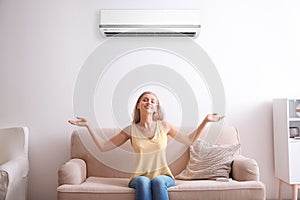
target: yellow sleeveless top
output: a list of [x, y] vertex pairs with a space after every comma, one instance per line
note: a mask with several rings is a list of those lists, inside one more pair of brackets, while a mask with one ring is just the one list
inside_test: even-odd
[[131, 135], [131, 141], [133, 148], [136, 153], [135, 171], [130, 180], [138, 176], [145, 176], [151, 179], [151, 180], [155, 177], [159, 175], [166, 175], [174, 178], [167, 164], [166, 157], [167, 135], [163, 129], [161, 121], [156, 121], [156, 129], [153, 138], [148, 138], [143, 135], [138, 129], [134, 123], [132, 124]]

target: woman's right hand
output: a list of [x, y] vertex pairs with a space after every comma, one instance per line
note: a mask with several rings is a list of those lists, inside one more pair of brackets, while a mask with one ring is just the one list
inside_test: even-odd
[[81, 117], [77, 117], [76, 116], [77, 120], [68, 120], [69, 123], [73, 125], [80, 126], [88, 127], [88, 123], [87, 119]]

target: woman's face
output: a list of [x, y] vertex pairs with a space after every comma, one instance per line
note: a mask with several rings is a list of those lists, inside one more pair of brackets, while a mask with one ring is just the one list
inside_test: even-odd
[[144, 94], [141, 98], [139, 102], [138, 101], [137, 109], [139, 109], [141, 113], [142, 112], [152, 113], [156, 111], [158, 103], [158, 101], [155, 95], [151, 94]]

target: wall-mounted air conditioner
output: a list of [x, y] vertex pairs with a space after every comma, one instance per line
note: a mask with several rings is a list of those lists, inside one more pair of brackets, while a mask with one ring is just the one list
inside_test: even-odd
[[190, 37], [194, 38], [197, 37], [200, 31], [200, 12], [197, 10], [101, 10], [100, 13], [100, 26], [99, 24], [100, 32], [106, 37], [113, 37], [111, 36], [120, 37]]

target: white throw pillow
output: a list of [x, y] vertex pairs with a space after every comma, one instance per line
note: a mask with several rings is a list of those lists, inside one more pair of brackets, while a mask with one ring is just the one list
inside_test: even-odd
[[196, 143], [190, 146], [190, 159], [185, 169], [179, 174], [174, 178], [179, 179], [185, 179], [189, 180], [198, 179], [215, 179], [221, 177], [225, 178], [229, 178], [229, 174], [231, 170], [231, 164], [234, 158], [235, 154], [240, 147], [240, 144], [230, 145], [214, 145], [202, 140], [198, 140]]

